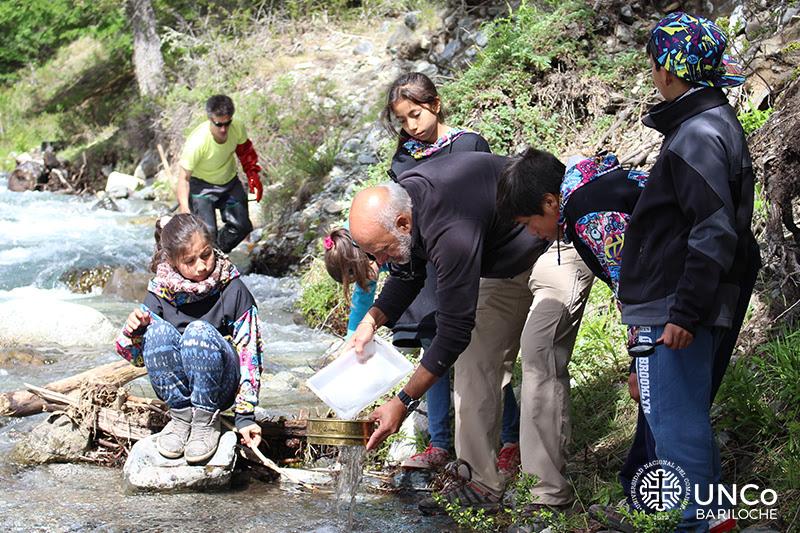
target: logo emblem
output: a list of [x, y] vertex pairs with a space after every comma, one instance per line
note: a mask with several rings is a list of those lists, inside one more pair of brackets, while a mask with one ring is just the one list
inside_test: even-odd
[[632, 479], [631, 488], [631, 498], [635, 509], [651, 512], [661, 512], [681, 508], [688, 504], [691, 496], [691, 486], [684, 470], [670, 461], [662, 460], [657, 460], [646, 464], [638, 470]]

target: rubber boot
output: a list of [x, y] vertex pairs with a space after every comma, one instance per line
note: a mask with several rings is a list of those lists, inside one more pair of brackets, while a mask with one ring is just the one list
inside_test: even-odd
[[189, 438], [185, 448], [184, 456], [188, 463], [199, 463], [207, 460], [212, 457], [217, 448], [221, 432], [220, 427], [219, 410], [211, 412], [196, 407], [191, 423], [191, 430]]
[[164, 457], [173, 459], [179, 457], [184, 454], [184, 449], [190, 434], [192, 418], [192, 406], [180, 409], [169, 409], [171, 420], [165, 427], [156, 437], [155, 441], [158, 452]]

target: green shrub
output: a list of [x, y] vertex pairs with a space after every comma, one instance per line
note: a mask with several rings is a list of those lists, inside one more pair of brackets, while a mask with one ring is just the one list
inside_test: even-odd
[[94, 2], [63, 0], [11, 0], [0, 3], [0, 32], [3, 36], [3, 45], [0, 49], [0, 82], [14, 81], [18, 79], [17, 71], [25, 66], [38, 64], [48, 59], [61, 47], [81, 37], [92, 37], [103, 41], [110, 51], [123, 50], [130, 52], [131, 41], [123, 8], [121, 3], [104, 0]]
[[327, 328], [341, 335], [346, 334], [347, 319], [349, 312], [344, 302], [341, 285], [334, 281], [328, 274], [321, 259], [315, 259], [301, 278], [301, 296], [298, 306], [308, 325], [313, 328]]
[[724, 469], [730, 472], [731, 481], [741, 485], [745, 483], [759, 483], [778, 492], [781, 517], [787, 518], [792, 509], [800, 508], [800, 413], [800, 330], [786, 331], [759, 349], [759, 355], [739, 358], [730, 365], [717, 397], [713, 411], [716, 431], [728, 436], [723, 452]]
[[769, 108], [765, 110], [754, 109], [751, 105], [749, 111], [744, 111], [738, 114], [738, 118], [745, 132], [748, 136], [760, 128], [769, 118], [773, 112], [773, 108]]

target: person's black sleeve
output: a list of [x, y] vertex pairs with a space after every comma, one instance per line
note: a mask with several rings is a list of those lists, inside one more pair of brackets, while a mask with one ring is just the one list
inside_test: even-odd
[[387, 326], [392, 326], [412, 303], [424, 285], [426, 276], [425, 261], [413, 260], [407, 265], [399, 265], [389, 264], [389, 270], [390, 274], [381, 291], [373, 305], [382, 311], [387, 317]]
[[437, 331], [430, 348], [426, 350], [421, 361], [421, 365], [437, 376], [442, 376], [469, 344], [475, 320], [481, 273], [481, 259], [483, 251], [483, 234], [478, 220], [457, 220], [441, 231], [431, 254], [437, 273], [437, 293], [438, 308], [436, 314]]

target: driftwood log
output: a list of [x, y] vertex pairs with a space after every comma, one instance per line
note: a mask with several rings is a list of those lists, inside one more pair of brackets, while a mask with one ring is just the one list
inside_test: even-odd
[[[88, 384], [98, 384], [119, 387], [139, 377], [146, 375], [146, 369], [132, 366], [126, 361], [118, 361], [113, 363], [106, 364], [73, 376], [47, 384], [43, 387], [52, 392], [73, 396], [78, 394], [81, 387]], [[48, 400], [28, 390], [0, 393], [0, 416], [21, 417], [28, 416], [40, 413], [47, 409]]]

